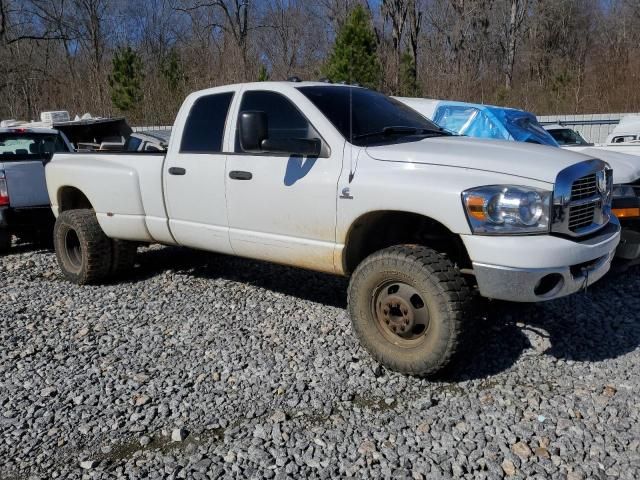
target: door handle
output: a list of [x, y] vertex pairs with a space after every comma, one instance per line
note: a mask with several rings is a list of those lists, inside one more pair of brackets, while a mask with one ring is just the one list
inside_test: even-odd
[[171, 167], [168, 169], [168, 173], [172, 175], [185, 175], [186, 173], [186, 169], [179, 167]]
[[230, 171], [228, 176], [232, 179], [239, 180], [251, 180], [252, 178], [252, 174], [251, 172], [243, 171]]

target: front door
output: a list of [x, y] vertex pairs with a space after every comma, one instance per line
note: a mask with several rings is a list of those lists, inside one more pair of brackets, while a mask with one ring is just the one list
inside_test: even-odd
[[226, 118], [234, 93], [230, 92], [223, 92], [198, 97], [191, 107], [182, 132], [173, 132], [174, 135], [182, 135], [181, 141], [168, 152], [164, 168], [165, 194], [171, 232], [177, 243], [189, 247], [225, 253], [232, 253], [230, 245], [225, 196], [225, 169], [226, 155], [222, 150]]
[[[232, 249], [239, 255], [330, 272], [334, 272], [334, 261], [337, 183], [342, 166], [341, 160], [342, 150], [331, 154], [325, 144], [319, 157], [305, 157], [282, 154], [254, 154], [243, 152], [236, 133], [234, 153], [227, 157], [227, 201]], [[269, 138], [321, 138], [318, 133], [306, 118], [289, 99], [277, 92], [257, 90], [244, 92], [238, 111], [261, 111], [267, 113]]]

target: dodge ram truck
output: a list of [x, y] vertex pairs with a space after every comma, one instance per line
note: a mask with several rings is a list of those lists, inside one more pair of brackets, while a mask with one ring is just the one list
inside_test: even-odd
[[348, 308], [354, 333], [373, 357], [390, 369], [415, 375], [433, 375], [451, 362], [474, 318], [469, 312], [477, 291], [483, 297], [523, 302], [549, 300], [577, 292], [606, 274], [619, 239], [620, 225], [610, 211], [612, 174], [606, 162], [556, 148], [510, 142], [488, 141], [450, 135], [412, 109], [380, 93], [360, 87], [310, 82], [261, 82], [212, 88], [188, 95], [177, 116], [166, 153], [92, 153], [56, 154], [46, 169], [47, 186], [55, 217], [54, 241], [58, 262], [65, 277], [78, 284], [97, 283], [131, 269], [139, 243], [176, 245], [269, 261], [349, 277]]

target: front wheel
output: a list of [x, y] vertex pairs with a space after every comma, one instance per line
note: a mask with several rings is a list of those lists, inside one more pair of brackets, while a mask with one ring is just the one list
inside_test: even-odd
[[369, 256], [357, 268], [351, 278], [349, 286], [349, 309], [353, 328], [362, 345], [378, 361], [390, 369], [403, 373], [425, 376], [434, 375], [449, 365], [460, 345], [466, 317], [470, 309], [471, 294], [465, 281], [456, 266], [445, 256], [426, 247], [414, 245], [399, 245], [379, 251]]
[[63, 211], [58, 217], [55, 224], [53, 239], [58, 263], [65, 277], [74, 283], [82, 285], [99, 283], [107, 278], [110, 272], [112, 253], [111, 241], [102, 230], [93, 211], [85, 209]]

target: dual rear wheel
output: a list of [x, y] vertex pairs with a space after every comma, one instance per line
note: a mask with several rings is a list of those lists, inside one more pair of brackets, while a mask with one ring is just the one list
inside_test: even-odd
[[133, 242], [109, 239], [102, 230], [93, 211], [88, 209], [78, 209], [61, 212], [55, 223], [53, 239], [58, 263], [65, 277], [74, 283], [82, 285], [100, 283], [108, 278], [120, 275], [131, 269], [134, 265], [137, 248], [137, 244]]

